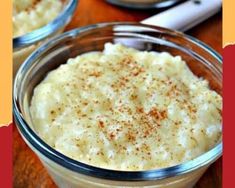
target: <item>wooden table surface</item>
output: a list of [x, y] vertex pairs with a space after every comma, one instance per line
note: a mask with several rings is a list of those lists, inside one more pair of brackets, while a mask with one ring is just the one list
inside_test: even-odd
[[[16, 188], [55, 188], [55, 185], [40, 162], [34, 154], [28, 147], [22, 139], [19, 134], [16, 128], [13, 126], [13, 186]], [[91, 24], [102, 22], [121, 21], [133, 21], [137, 22], [142, 20], [152, 15], [156, 14], [157, 10], [151, 10], [143, 11], [131, 10], [114, 6], [109, 4], [102, 0], [80, 0], [79, 4], [76, 11], [75, 15], [71, 22], [66, 29], [67, 30], [78, 27], [85, 26]], [[222, 52], [222, 13], [217, 14], [203, 23], [197, 26], [186, 33], [191, 35], [201, 40], [209, 45], [213, 48], [220, 53]], [[221, 173], [222, 175], [222, 159], [220, 159], [210, 167], [204, 175], [199, 181], [195, 187], [198, 188], [221, 188], [222, 186]]]

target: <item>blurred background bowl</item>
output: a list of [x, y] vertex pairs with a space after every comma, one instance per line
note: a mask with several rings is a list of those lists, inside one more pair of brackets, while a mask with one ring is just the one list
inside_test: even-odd
[[54, 20], [50, 22], [46, 25], [33, 31], [18, 37], [13, 38], [13, 75], [15, 75], [19, 67], [26, 58], [35, 50], [39, 43], [40, 43], [60, 33], [62, 33], [67, 24], [69, 23], [72, 17], [75, 12], [78, 2], [78, 0], [63, 0], [63, 9]]
[[108, 2], [115, 5], [124, 7], [134, 9], [147, 9], [160, 8], [164, 8], [175, 5], [175, 4], [186, 0], [105, 0]]

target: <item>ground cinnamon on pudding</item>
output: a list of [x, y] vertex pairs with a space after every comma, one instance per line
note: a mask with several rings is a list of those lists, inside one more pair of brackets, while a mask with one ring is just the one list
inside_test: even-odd
[[121, 170], [146, 170], [167, 167], [181, 163], [194, 158], [213, 147], [221, 138], [221, 121], [222, 99], [215, 91], [210, 90], [207, 81], [196, 77], [189, 69], [184, 61], [178, 56], [174, 57], [167, 53], [161, 53], [140, 51], [120, 45], [107, 43], [103, 52], [93, 52], [81, 55], [69, 60], [66, 64], [49, 73], [43, 81], [35, 88], [30, 109], [35, 129], [41, 138], [57, 150], [74, 159], [98, 167]]

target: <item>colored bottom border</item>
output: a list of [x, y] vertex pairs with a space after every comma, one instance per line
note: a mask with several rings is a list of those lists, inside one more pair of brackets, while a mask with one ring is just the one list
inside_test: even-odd
[[235, 141], [235, 128], [234, 121], [233, 117], [235, 117], [235, 109], [234, 111], [235, 103], [235, 99], [234, 101], [235, 95], [235, 60], [235, 44], [233, 45], [229, 45], [224, 48], [223, 53], [223, 141], [224, 147], [223, 145], [224, 150], [223, 155], [223, 188], [227, 188], [234, 187], [234, 177], [235, 161], [234, 163], [235, 155], [234, 151], [235, 147], [234, 148]]
[[13, 187], [12, 186], [12, 167], [13, 163], [12, 158], [12, 124], [11, 124], [7, 126], [0, 127], [0, 179], [1, 185], [0, 187], [9, 188]]

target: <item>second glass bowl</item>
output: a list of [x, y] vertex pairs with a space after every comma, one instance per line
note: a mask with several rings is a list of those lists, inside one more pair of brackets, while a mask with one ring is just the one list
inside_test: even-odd
[[54, 20], [50, 22], [46, 25], [40, 28], [21, 36], [13, 38], [13, 69], [14, 75], [15, 75], [19, 67], [22, 63], [36, 48], [41, 42], [56, 35], [57, 34], [62, 33], [66, 25], [68, 24], [72, 17], [74, 13], [78, 3], [78, 0], [63, 0], [63, 9]]
[[185, 1], [183, 0], [105, 0], [108, 2], [112, 4], [128, 8], [135, 9], [146, 9], [161, 8], [165, 8], [173, 5], [180, 2]]

